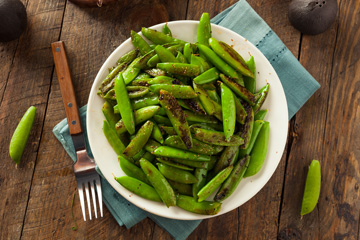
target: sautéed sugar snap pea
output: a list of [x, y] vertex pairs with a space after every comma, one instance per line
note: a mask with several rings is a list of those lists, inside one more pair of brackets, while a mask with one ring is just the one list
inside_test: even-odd
[[[181, 40], [181, 35], [174, 37], [171, 31], [171, 24], [165, 25], [160, 32], [149, 28], [142, 28], [143, 37], [131, 30], [131, 39], [135, 49], [124, 55], [100, 85], [98, 96], [105, 100], [102, 110], [105, 118], [104, 125], [104, 134], [114, 150], [119, 156], [120, 167], [127, 176], [114, 178], [124, 187], [144, 198], [165, 203], [167, 207], [176, 206], [191, 212], [201, 214], [217, 214], [220, 210], [221, 202], [234, 192], [242, 178], [254, 175], [260, 170], [266, 156], [269, 133], [269, 123], [262, 120], [267, 112], [261, 108], [268, 95], [270, 85], [266, 85], [256, 93], [256, 69], [254, 56], [245, 59], [229, 45], [211, 36], [211, 26], [208, 13], [203, 13], [198, 27], [197, 43], [191, 43]], [[219, 186], [220, 189], [213, 200], [204, 202]]]

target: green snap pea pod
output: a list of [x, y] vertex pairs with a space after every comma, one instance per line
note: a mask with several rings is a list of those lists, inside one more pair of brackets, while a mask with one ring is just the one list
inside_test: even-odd
[[135, 68], [134, 66], [138, 59], [141, 59], [139, 58], [137, 59], [136, 59], [127, 67], [125, 71], [122, 72], [122, 75], [124, 79], [125, 84], [127, 85], [133, 81], [140, 72], [142, 70], [139, 68]]
[[235, 69], [234, 69], [224, 61], [212, 50], [208, 47], [204, 45], [200, 44], [196, 44], [199, 49], [200, 53], [206, 57], [215, 67], [228, 76], [232, 78], [239, 78], [239, 76], [236, 71]]
[[235, 103], [234, 96], [232, 92], [226, 85], [221, 82], [220, 81], [221, 94], [222, 114], [223, 122], [224, 134], [227, 141], [229, 141], [233, 135], [235, 130], [236, 116], [236, 108]]
[[145, 174], [141, 169], [124, 157], [120, 155], [118, 157], [120, 166], [122, 170], [127, 176], [135, 178], [145, 183], [150, 184], [151, 184], [147, 178]]
[[193, 122], [208, 123], [212, 123], [216, 124], [219, 122], [216, 119], [210, 116], [204, 115], [196, 114], [190, 111], [185, 110], [183, 111], [187, 120]]
[[211, 27], [209, 15], [208, 13], [203, 13], [200, 18], [198, 27], [197, 38], [197, 42], [204, 45], [209, 46], [209, 38], [211, 38]]
[[[207, 115], [207, 112], [206, 114], [205, 110], [200, 102], [197, 98], [192, 98], [194, 99], [178, 99], [179, 104], [183, 107], [187, 109], [191, 110], [195, 113], [201, 115]], [[181, 104], [179, 100], [182, 100], [180, 101], [184, 104]]]
[[190, 167], [180, 163], [169, 160], [171, 159], [165, 158], [156, 158], [157, 161], [166, 165], [168, 165], [172, 167], [180, 169], [189, 171], [193, 171], [194, 169]]
[[184, 55], [179, 51], [177, 54], [176, 59], [179, 61], [177, 62], [184, 63], [188, 63]]
[[205, 89], [198, 85], [194, 82], [193, 83], [193, 87], [196, 93], [199, 97], [199, 99], [207, 114], [212, 115], [214, 114], [216, 110], [215, 109], [214, 101], [212, 101]]
[[201, 74], [210, 69], [210, 67], [208, 63], [202, 58], [194, 55], [191, 55], [190, 60], [190, 62], [191, 64], [199, 66], [200, 70], [200, 74]]
[[320, 162], [317, 160], [312, 160], [311, 164], [310, 164], [306, 178], [305, 186], [304, 191], [301, 208], [301, 216], [308, 214], [313, 211], [316, 206], [317, 203], [320, 195], [321, 187], [321, 169]]
[[245, 101], [249, 103], [251, 106], [255, 105], [256, 101], [255, 95], [253, 94], [244, 87], [240, 85], [234, 81], [223, 74], [220, 74], [220, 77], [222, 81], [223, 82], [237, 95]]
[[253, 107], [255, 113], [257, 113], [258, 112], [265, 101], [269, 91], [270, 86], [271, 85], [267, 84], [258, 92], [259, 97], [260, 96], [257, 101]]
[[262, 127], [257, 137], [250, 155], [251, 159], [249, 166], [244, 176], [245, 177], [253, 176], [254, 175], [259, 172], [263, 164], [266, 157], [268, 146], [269, 135], [270, 129], [269, 122], [265, 122]]
[[177, 99], [177, 100], [179, 104], [182, 108], [190, 110], [190, 108], [186, 105], [188, 104], [184, 104], [186, 103], [182, 100], [184, 99]]
[[167, 115], [174, 129], [180, 137], [183, 142], [184, 142], [185, 145], [189, 150], [192, 146], [192, 139], [186, 116], [180, 105], [178, 103], [174, 96], [170, 93], [164, 90], [161, 90], [160, 93], [159, 100], [162, 107], [164, 108]]
[[194, 82], [198, 84], [202, 84], [209, 83], [213, 82], [219, 78], [219, 76], [220, 72], [214, 67], [213, 67], [202, 73], [194, 78]]
[[[160, 106], [149, 106], [137, 110], [134, 114], [134, 119], [135, 117], [134, 124], [137, 125], [153, 117], [157, 112], [160, 108]], [[120, 134], [127, 132], [123, 119], [121, 119], [115, 126], [116, 131], [119, 137]]]
[[244, 175], [246, 171], [250, 161], [250, 157], [251, 156], [247, 155], [246, 156], [238, 161], [234, 167], [231, 173], [224, 183], [222, 185], [217, 193], [214, 198], [215, 202], [220, 202], [224, 200], [230, 196], [235, 190], [237, 186], [238, 186]]
[[151, 136], [154, 139], [160, 143], [163, 144], [164, 140], [160, 129], [155, 121], [151, 121], [153, 122], [153, 130]]
[[114, 113], [112, 105], [109, 102], [105, 101], [104, 105], [103, 103], [102, 111], [106, 119], [110, 126], [114, 128], [115, 124], [120, 120], [120, 115]]
[[177, 134], [173, 127], [165, 126], [160, 126], [160, 130], [165, 133], [169, 135], [177, 135]]
[[144, 147], [147, 152], [151, 153], [157, 148], [161, 146], [162, 146], [162, 145], [155, 141], [151, 139], [149, 139], [149, 140], [145, 145]]
[[215, 102], [219, 104], [221, 104], [221, 99], [217, 93], [216, 90], [207, 90], [207, 92], [210, 98]]
[[188, 184], [190, 184], [194, 183], [198, 181], [196, 177], [188, 171], [177, 168], [161, 163], [157, 163], [158, 168], [161, 173], [167, 178], [176, 182]]
[[147, 97], [146, 96], [140, 99], [135, 99], [131, 100], [131, 104], [133, 109], [135, 110], [146, 107], [153, 105], [159, 104], [159, 101], [158, 96], [155, 96]]
[[159, 146], [161, 147], [157, 147], [153, 152], [154, 155], [156, 156], [163, 157], [178, 158], [187, 160], [200, 161], [210, 161], [211, 157], [206, 155], [194, 153], [187, 151], [170, 147], [166, 146]]
[[153, 124], [151, 121], [147, 121], [138, 131], [136, 135], [130, 142], [123, 152], [124, 155], [129, 158], [134, 156], [144, 147], [151, 135], [153, 128]]
[[141, 159], [146, 152], [144, 149], [139, 149], [141, 150], [137, 153], [131, 158], [137, 166], [140, 166], [139, 160]]
[[219, 41], [214, 38], [209, 38], [209, 43], [213, 51], [220, 57], [228, 64], [236, 70], [240, 72], [242, 74], [246, 76], [253, 77], [254, 75], [245, 63], [245, 62], [241, 56], [231, 47], [227, 44], [223, 42]]
[[165, 145], [176, 148], [190, 151], [196, 153], [208, 155], [214, 155], [222, 151], [224, 147], [220, 146], [217, 146], [204, 143], [195, 139], [193, 139], [193, 147], [189, 149], [187, 149], [185, 145], [182, 141], [180, 137], [176, 135], [172, 135], [172, 136], [167, 137], [164, 142], [164, 146]]
[[172, 126], [172, 125], [171, 121], [167, 118], [159, 115], [154, 115], [153, 119], [154, 119], [156, 123], [161, 124], [168, 126]]
[[159, 57], [161, 62], [169, 62], [174, 63], [178, 62], [174, 55], [167, 49], [160, 45], [158, 45], [155, 49], [155, 51]]
[[136, 80], [149, 78], [152, 77], [148, 74], [144, 72], [139, 73], [138, 76], [133, 80], [135, 81]]
[[157, 115], [166, 116], [167, 116], [165, 109], [162, 107], [161, 107], [158, 112]]
[[237, 122], [241, 123], [239, 124], [244, 124], [246, 119], [247, 113], [245, 109], [242, 105], [239, 99], [235, 96], [234, 97], [236, 109], [236, 118]]
[[139, 58], [134, 60], [133, 68], [134, 66], [134, 68], [143, 69], [147, 69], [148, 67], [147, 63], [151, 57], [152, 57], [156, 54], [155, 50], [151, 50], [151, 51]]
[[231, 165], [233, 165], [238, 158], [239, 154], [239, 150], [238, 146], [229, 146], [225, 148], [225, 149], [221, 154], [220, 158], [219, 158], [214, 167], [213, 172], [215, 174], [219, 173], [222, 170]]
[[186, 184], [177, 182], [167, 179], [169, 183], [172, 187], [176, 193], [185, 195], [190, 196], [191, 196], [192, 192], [192, 185], [190, 184]]
[[17, 164], [19, 164], [24, 150], [28, 139], [35, 119], [36, 113], [36, 109], [33, 105], [27, 109], [27, 110], [21, 119], [16, 128], [11, 139], [9, 149], [9, 153], [12, 160]]
[[121, 140], [119, 138], [114, 130], [105, 119], [103, 122], [103, 130], [104, 134], [112, 148], [113, 148], [117, 155], [121, 154], [124, 151], [125, 147]]
[[194, 77], [200, 74], [200, 67], [196, 65], [191, 64], [179, 63], [158, 63], [157, 66], [157, 68], [161, 69], [168, 73], [175, 74], [183, 76], [192, 77]]
[[194, 138], [209, 144], [224, 146], [240, 146], [244, 141], [240, 136], [234, 135], [231, 137], [230, 141], [227, 141], [223, 132], [220, 132], [209, 130], [198, 128], [193, 128], [194, 134], [193, 136]]
[[148, 83], [154, 78], [151, 78], [151, 76], [148, 78], [146, 78], [136, 79], [131, 82], [132, 87], [133, 86], [143, 86], [147, 87], [151, 84]]
[[155, 189], [147, 184], [135, 178], [134, 178], [127, 176], [123, 176], [121, 177], [115, 177], [115, 180], [125, 188], [130, 191], [146, 199], [159, 202], [163, 202], [162, 201], [159, 195]]
[[141, 157], [144, 158], [149, 161], [152, 162], [155, 160], [155, 156], [148, 152], [145, 152], [143, 156]]
[[130, 134], [134, 134], [135, 132], [135, 120], [133, 111], [130, 102], [127, 91], [125, 85], [124, 78], [123, 80], [122, 74], [118, 74], [118, 75], [115, 80], [115, 89], [116, 99], [118, 106], [118, 108], [122, 117], [121, 121], [122, 121], [126, 129]]
[[209, 171], [212, 170], [215, 166], [216, 162], [218, 161], [217, 156], [211, 156], [211, 158], [209, 162], [207, 170]]
[[114, 87], [114, 81], [116, 76], [127, 67], [127, 63], [122, 63], [124, 64], [117, 65], [106, 77], [102, 82], [99, 88], [99, 90], [98, 95], [103, 96], [111, 89]]
[[[162, 54], [163, 52], [163, 57], [162, 55], [163, 60], [161, 60], [160, 56], [157, 54], [148, 60], [147, 65], [150, 67], [154, 67], [159, 63], [162, 61], [163, 62], [172, 62], [173, 57], [168, 53], [171, 53], [174, 57], [179, 51], [180, 53], [183, 49], [183, 45], [181, 44], [177, 45], [176, 45], [168, 47], [165, 51], [161, 51]], [[178, 60], [174, 62], [179, 62]], [[165, 47], [163, 46], [162, 46], [163, 48]], [[165, 59], [167, 58], [168, 60]], [[156, 52], [156, 49], [155, 50]], [[159, 52], [159, 49], [158, 50]]]
[[207, 83], [205, 84], [201, 84], [201, 87], [206, 90], [216, 90], [217, 89], [213, 83]]
[[145, 70], [145, 72], [154, 77], [161, 76], [166, 76], [166, 72], [161, 69], [157, 68], [150, 68], [152, 69]]
[[165, 76], [159, 76], [152, 79], [152, 80], [148, 82], [150, 85], [157, 84], [171, 84], [169, 85], [176, 84], [181, 85], [181, 82], [174, 78]]
[[255, 142], [258, 135], [264, 123], [264, 121], [262, 120], [257, 120], [255, 121], [254, 122], [253, 129], [249, 143], [247, 147], [248, 148], [243, 149], [239, 149], [239, 157], [241, 158], [245, 156], [250, 154]]
[[243, 105], [245, 110], [247, 113], [246, 120], [245, 118], [245, 123], [239, 127], [239, 132], [241, 137], [244, 141], [243, 145], [240, 146], [240, 149], [246, 149], [249, 145], [253, 129], [254, 121], [254, 112], [250, 105], [248, 103], [244, 102], [242, 102], [242, 106]]
[[266, 108], [265, 110], [259, 110], [255, 115], [254, 119], [255, 121], [258, 120], [264, 120], [265, 117], [267, 113], [267, 112]]
[[148, 43], [137, 33], [135, 31], [131, 30], [131, 38], [132, 44], [133, 44], [135, 48], [139, 49], [141, 55], [144, 55], [152, 50]]
[[150, 91], [159, 94], [161, 90], [164, 90], [170, 93], [176, 98], [186, 99], [195, 98], [197, 97], [197, 95], [193, 89], [192, 90], [191, 86], [182, 85], [178, 85], [158, 84], [154, 84], [149, 87]]
[[159, 45], [169, 43], [178, 43], [185, 44], [186, 42], [172, 37], [166, 34], [157, 31], [152, 29], [146, 28], [143, 27], [141, 31], [144, 36], [148, 39], [154, 43]]
[[183, 53], [184, 51], [184, 55], [188, 63], [192, 62], [191, 61], [191, 56], [194, 52], [194, 45], [190, 43], [186, 43], [184, 46]]
[[232, 165], [229, 166], [221, 171], [212, 179], [202, 188], [200, 190], [197, 195], [198, 197], [198, 202], [201, 202], [208, 198], [212, 192], [214, 192], [227, 178], [230, 174], [234, 166]]
[[252, 72], [254, 76], [253, 77], [245, 76], [244, 77], [244, 82], [245, 86], [250, 92], [254, 94], [256, 90], [256, 67], [255, 63], [254, 58], [252, 55], [248, 61], [246, 61], [246, 64], [251, 72]]
[[140, 160], [140, 164], [142, 169], [146, 175], [151, 184], [159, 195], [162, 200], [166, 205], [168, 207], [177, 205], [176, 204], [176, 199], [174, 191], [171, 186], [164, 177], [155, 166], [145, 159], [143, 158], [141, 159]]
[[106, 100], [116, 100], [115, 94], [115, 90], [114, 88], [110, 90], [104, 95], [99, 97], [102, 97]]
[[128, 91], [128, 95], [130, 99], [135, 98], [139, 98], [145, 95], [149, 92], [149, 89], [147, 87], [141, 86], [127, 86], [126, 89]]
[[190, 128], [190, 129], [193, 133], [193, 129], [196, 128], [201, 128], [214, 131], [223, 131], [223, 126], [219, 124], [200, 123], [191, 123]]
[[137, 56], [139, 52], [138, 48], [133, 50], [127, 53], [118, 59], [117, 63], [119, 64], [126, 63], [131, 63]]
[[181, 164], [196, 168], [201, 168], [208, 169], [209, 165], [209, 164], [211, 160], [208, 162], [195, 161], [182, 159], [174, 158], [170, 159], [174, 162], [181, 163]]
[[170, 36], [171, 38], [172, 36], [172, 34], [170, 29], [167, 24], [167, 22], [163, 27], [162, 32], [165, 34]]
[[208, 215], [215, 215], [220, 211], [221, 207], [221, 203], [208, 201], [198, 202], [192, 197], [183, 195], [176, 195], [177, 200], [176, 201], [177, 206], [187, 211], [199, 214]]
[[194, 173], [195, 177], [199, 180], [197, 182], [192, 185], [192, 195], [197, 201], [198, 197], [197, 194], [202, 187], [205, 186], [206, 183], [207, 169], [199, 168], [197, 168]]

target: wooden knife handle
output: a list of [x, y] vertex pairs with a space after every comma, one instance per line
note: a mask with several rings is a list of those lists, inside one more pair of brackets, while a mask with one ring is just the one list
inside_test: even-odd
[[55, 66], [60, 87], [62, 97], [66, 113], [66, 115], [69, 127], [69, 131], [71, 135], [75, 135], [83, 132], [82, 131], [79, 112], [76, 100], [75, 93], [70, 74], [70, 72], [63, 41], [59, 41], [51, 44], [53, 57], [54, 58]]

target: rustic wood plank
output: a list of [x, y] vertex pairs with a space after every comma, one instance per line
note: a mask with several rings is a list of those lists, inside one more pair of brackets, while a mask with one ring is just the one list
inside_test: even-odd
[[[1, 197], [0, 204], [0, 214], [1, 218], [0, 235], [0, 239], [19, 239], [21, 234], [23, 223], [28, 201], [28, 197], [41, 135], [53, 67], [50, 48], [48, 44], [52, 41], [58, 39], [61, 25], [64, 1], [29, 1], [27, 7], [28, 21], [28, 25], [25, 33], [20, 37], [13, 62], [3, 68], [4, 71], [10, 72], [6, 85], [6, 89], [2, 86], [3, 99], [0, 106], [0, 151], [2, 158], [0, 165], [0, 193]], [[17, 124], [24, 113], [31, 105], [37, 106], [37, 113], [34, 125], [26, 148], [23, 155], [22, 161], [17, 168], [10, 158], [8, 152], [9, 143], [13, 132]], [[2, 45], [3, 48], [8, 47], [9, 55], [14, 51], [13, 43]], [[12, 59], [5, 56], [4, 61]], [[0, 72], [1, 76], [6, 73]], [[12, 63], [11, 71], [9, 67]]]
[[[57, 123], [65, 117], [59, 86], [54, 73], [39, 153], [37, 160], [23, 233], [25, 239], [37, 238], [41, 234], [42, 238], [85, 239], [91, 239], [95, 238], [102, 239], [116, 238], [125, 239], [149, 239], [154, 230], [154, 224], [151, 220], [146, 219], [128, 230], [124, 227], [120, 227], [105, 207], [104, 218], [83, 222], [79, 201], [76, 190], [76, 184], [74, 175], [72, 171], [72, 160], [67, 155], [53, 134], [52, 129]], [[64, 41], [72, 74], [72, 78], [79, 106], [86, 104], [93, 80], [104, 61], [116, 47], [129, 37], [131, 28], [137, 31], [143, 26], [148, 26], [170, 20], [183, 19], [186, 11], [186, 5], [180, 1], [154, 1], [147, 3], [138, 0], [134, 1], [123, 1], [106, 7], [90, 9], [83, 9], [69, 2], [67, 3], [60, 40]], [[76, 193], [76, 198], [74, 204], [74, 215], [78, 225], [78, 231], [72, 231], [71, 204], [73, 193]]]

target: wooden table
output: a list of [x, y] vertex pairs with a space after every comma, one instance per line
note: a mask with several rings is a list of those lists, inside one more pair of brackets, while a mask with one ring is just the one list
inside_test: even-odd
[[[170, 235], [148, 218], [129, 230], [118, 225], [105, 207], [104, 218], [83, 222], [78, 198], [74, 199], [74, 214], [79, 226], [77, 231], [72, 231], [71, 203], [73, 195], [77, 191], [71, 160], [52, 133], [53, 127], [65, 117], [65, 113], [55, 72], [50, 43], [59, 40], [65, 41], [79, 106], [86, 104], [93, 81], [100, 67], [111, 52], [129, 36], [131, 29], [139, 31], [142, 26], [150, 26], [161, 22], [184, 19], [198, 19], [203, 11], [209, 12], [211, 18], [237, 1], [201, 0], [156, 0], [150, 1], [124, 0], [107, 7], [88, 9], [80, 8], [67, 0], [23, 0], [28, 13], [28, 28], [19, 40], [0, 44], [0, 239], [111, 239], [171, 239]], [[190, 235], [190, 239], [359, 239], [360, 193], [359, 189], [360, 129], [360, 43], [360, 2], [356, 0], [340, 0], [337, 20], [325, 33], [315, 36], [302, 35], [290, 25], [287, 16], [288, 1], [278, 0], [248, 0], [250, 4], [274, 30], [303, 65], [322, 86], [289, 123], [289, 134], [286, 148], [279, 166], [269, 182], [254, 198], [239, 208], [231, 212], [205, 221]], [[38, 108], [34, 127], [20, 165], [16, 167], [8, 155], [8, 148], [11, 136], [20, 118], [31, 104]], [[319, 203], [312, 213], [301, 218], [300, 213], [301, 202], [307, 168], [312, 159], [320, 159], [322, 168], [322, 187]]]

